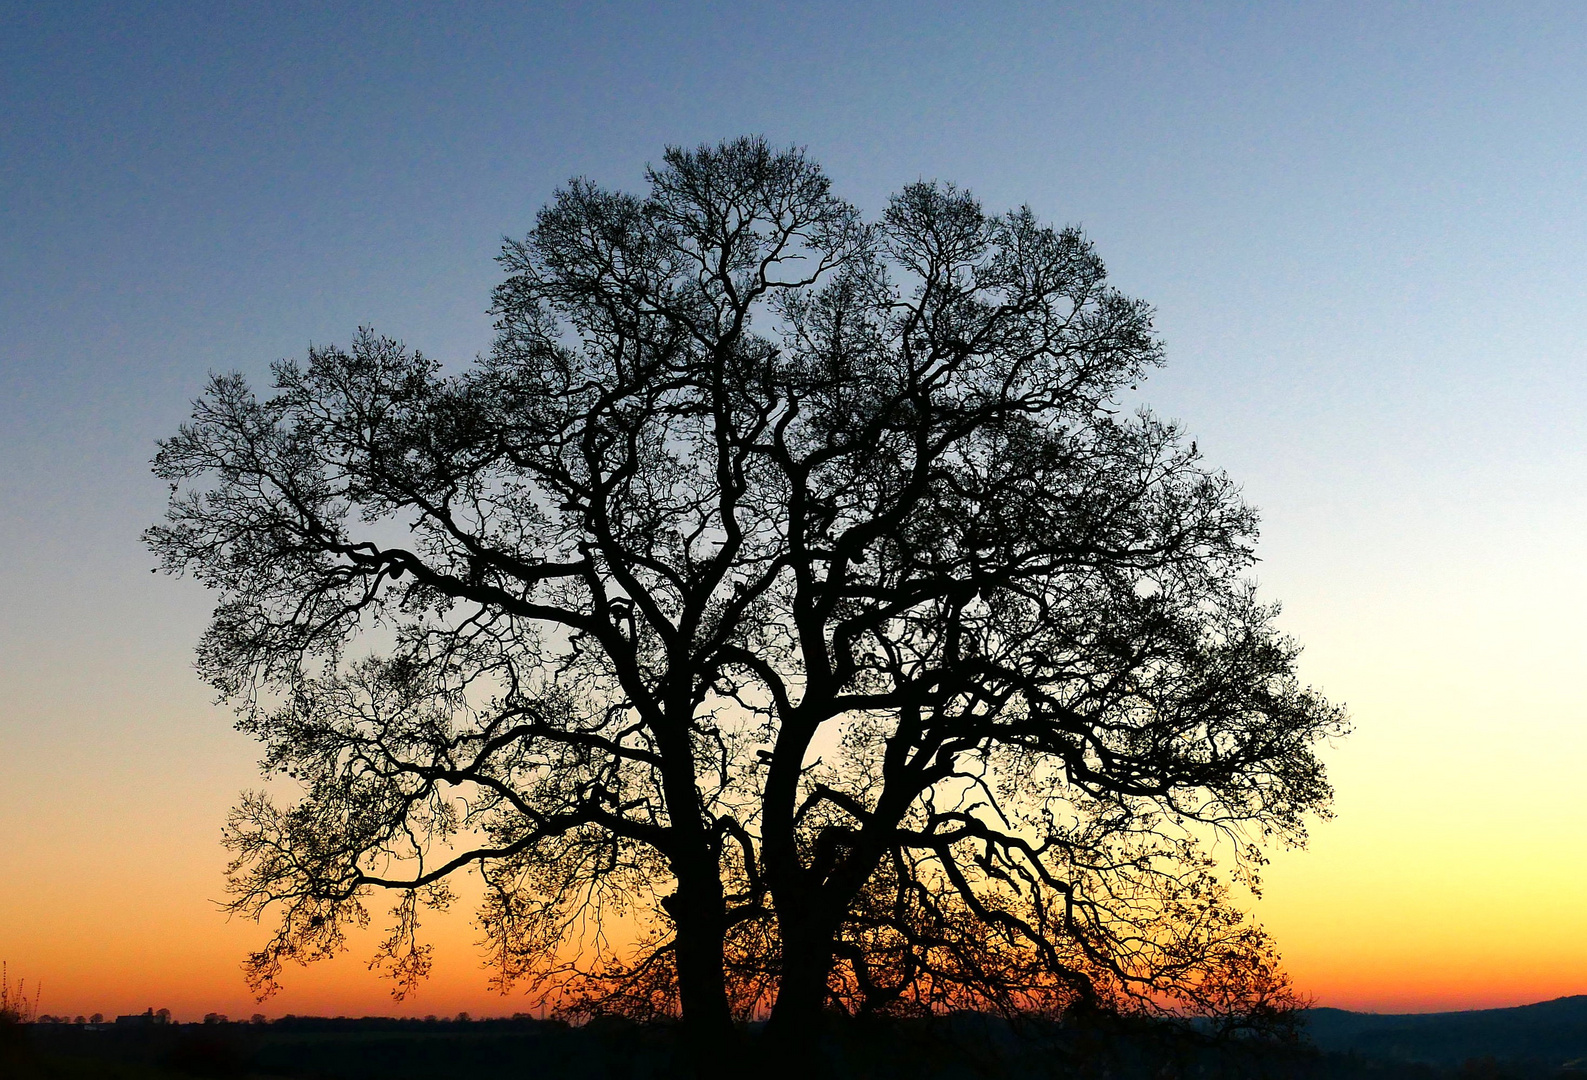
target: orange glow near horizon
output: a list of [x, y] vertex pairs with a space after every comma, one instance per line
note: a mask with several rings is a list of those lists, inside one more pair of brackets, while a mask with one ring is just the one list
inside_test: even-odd
[[[1487, 578], [1467, 577], [1463, 592], [1445, 591], [1461, 568], [1384, 549], [1378, 565], [1341, 565], [1344, 555], [1296, 551], [1282, 526], [1269, 532], [1270, 565], [1309, 565], [1309, 576], [1263, 584], [1288, 601], [1282, 624], [1307, 646], [1301, 674], [1350, 708], [1356, 731], [1324, 754], [1337, 791], [1335, 820], [1316, 824], [1308, 850], [1277, 853], [1251, 910], [1272, 932], [1298, 989], [1321, 1005], [1384, 1012], [1497, 1007], [1587, 992], [1587, 800], [1579, 770], [1587, 755], [1587, 699], [1579, 682], [1561, 676], [1580, 667], [1581, 641], [1558, 596], [1583, 587], [1584, 570], [1567, 549], [1521, 564], [1478, 551]], [[245, 920], [227, 920], [215, 902], [223, 893], [219, 826], [239, 790], [257, 785], [254, 744], [234, 730], [190, 672], [186, 651], [203, 623], [202, 596], [173, 597], [170, 582], [151, 580], [151, 608], [171, 612], [159, 638], [104, 661], [105, 673], [73, 685], [36, 683], [8, 701], [17, 734], [0, 771], [0, 952], [14, 977], [42, 983], [45, 1014], [114, 1014], [164, 1007], [186, 1021], [210, 1012], [247, 1015], [502, 1015], [535, 1010], [532, 999], [491, 993], [468, 904], [427, 923], [437, 953], [433, 977], [408, 1001], [392, 1001], [388, 984], [366, 969], [384, 910], [372, 906], [375, 925], [334, 962], [285, 972], [281, 994], [259, 1005], [244, 986], [239, 963], [268, 931]]]
[[[150, 894], [157, 883], [146, 881], [123, 893], [123, 905], [97, 898], [24, 910], [7, 906], [3, 939], [12, 974], [43, 985], [42, 1011], [49, 1014], [120, 1014], [167, 1007], [184, 1022], [215, 1011], [237, 1019], [252, 1015], [451, 1016], [462, 1010], [477, 1018], [537, 1011], [537, 1002], [520, 992], [494, 993], [467, 906], [430, 919], [427, 938], [436, 945], [436, 965], [431, 979], [405, 1002], [392, 999], [389, 984], [365, 967], [376, 943], [380, 910], [370, 931], [351, 935], [349, 952], [329, 962], [285, 971], [282, 992], [260, 1004], [243, 984], [239, 961], [264, 938], [265, 929], [245, 920], [227, 921], [210, 903], [185, 901], [174, 895], [185, 881], [170, 882], [162, 900]], [[1377, 1012], [1415, 1012], [1514, 1006], [1587, 990], [1587, 945], [1580, 940], [1551, 941], [1547, 928], [1582, 924], [1582, 905], [1534, 908], [1534, 919], [1473, 949], [1468, 925], [1494, 927], [1498, 896], [1485, 909], [1426, 908], [1420, 919], [1359, 920], [1359, 899], [1346, 888], [1333, 888], [1321, 912], [1314, 898], [1320, 875], [1302, 867], [1303, 855], [1275, 866], [1265, 898], [1253, 907], [1277, 937], [1296, 986], [1318, 1005]], [[17, 933], [18, 919], [27, 921], [27, 932]]]
[[[1587, 876], [1587, 862], [1561, 857], [1573, 845], [1569, 753], [1545, 768], [1528, 799], [1452, 830], [1434, 827], [1458, 814], [1463, 795], [1449, 790], [1443, 806], [1422, 790], [1415, 799], [1393, 779], [1427, 749], [1415, 731], [1397, 741], [1369, 727], [1329, 753], [1339, 794], [1337, 819], [1318, 825], [1308, 851], [1279, 853], [1265, 876], [1264, 896], [1249, 906], [1275, 935], [1299, 991], [1323, 1005], [1384, 1013], [1510, 1006], [1587, 991]], [[408, 1001], [393, 1001], [386, 982], [366, 969], [385, 911], [372, 903], [372, 929], [351, 936], [349, 952], [329, 963], [286, 970], [281, 994], [256, 1003], [243, 983], [239, 961], [268, 931], [244, 919], [227, 920], [217, 906], [224, 855], [216, 842], [218, 822], [233, 794], [251, 781], [246, 740], [231, 734], [224, 769], [195, 770], [180, 799], [144, 782], [98, 783], [98, 809], [83, 780], [59, 776], [52, 795], [76, 810], [33, 817], [30, 829], [0, 850], [0, 950], [15, 976], [43, 983], [43, 1013], [113, 1015], [168, 1007], [183, 1021], [216, 1011], [238, 1019], [251, 1015], [506, 1015], [537, 1010], [526, 995], [492, 993], [467, 899], [426, 923], [437, 953], [433, 977]], [[107, 796], [122, 807], [114, 819], [101, 813]], [[1448, 722], [1447, 708], [1425, 714]]]

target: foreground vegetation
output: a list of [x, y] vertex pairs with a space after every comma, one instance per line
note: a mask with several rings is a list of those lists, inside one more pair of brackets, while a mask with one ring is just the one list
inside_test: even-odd
[[[1012, 1077], [1130, 1080], [1134, 1078], [1300, 1078], [1304, 1080], [1543, 1080], [1587, 1077], [1587, 997], [1516, 1009], [1417, 1017], [1384, 1017], [1327, 1010], [1312, 1010], [1295, 1039], [1216, 1039], [1196, 1030], [1155, 1021], [1098, 1020], [1065, 1024], [1015, 1024], [978, 1014], [959, 1014], [930, 1021], [832, 1022], [821, 1047], [825, 1075], [856, 1080], [947, 1080]], [[681, 1074], [676, 1026], [601, 1019], [579, 1027], [528, 1018], [478, 1021], [288, 1018], [276, 1022], [145, 1025], [10, 1024], [0, 1053], [0, 1074], [11, 1080], [152, 1080], [202, 1077], [229, 1080], [431, 1080], [454, 1077], [522, 1077], [542, 1080], [659, 1080]]]

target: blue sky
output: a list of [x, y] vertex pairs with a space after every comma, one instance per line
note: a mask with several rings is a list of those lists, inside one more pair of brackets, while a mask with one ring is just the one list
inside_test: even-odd
[[577, 172], [629, 187], [662, 147], [751, 131], [808, 146], [849, 196], [872, 210], [897, 186], [921, 176], [956, 180], [996, 206], [1028, 202], [1047, 218], [1084, 224], [1123, 286], [1157, 305], [1173, 363], [1148, 396], [1204, 435], [1286, 442], [1289, 463], [1255, 462], [1316, 480], [1317, 455], [1348, 460], [1361, 450], [1380, 480], [1385, 451], [1427, 479], [1476, 467], [1473, 439], [1490, 438], [1505, 462], [1534, 459], [1580, 426], [1582, 395], [1570, 374], [1581, 344], [1586, 11], [1568, 6], [1340, 5], [731, 5], [7, 5], [0, 55], [4, 165], [0, 177], [0, 345], [6, 449], [51, 474], [25, 503], [60, 487], [59, 467], [123, 468], [132, 445], [168, 428], [205, 369], [258, 366], [370, 322], [440, 356], [467, 358], [485, 342], [484, 306], [500, 235], [522, 232], [553, 186]]
[[[1587, 355], [1587, 8], [1569, 4], [845, 4], [0, 4], [0, 564], [0, 823], [68, 818], [112, 788], [151, 816], [175, 798], [195, 844], [213, 845], [215, 830], [252, 757], [189, 671], [205, 597], [153, 575], [136, 535], [158, 515], [164, 492], [146, 470], [155, 439], [175, 429], [208, 371], [264, 367], [368, 324], [448, 361], [464, 362], [488, 344], [487, 302], [502, 234], [522, 234], [554, 187], [576, 173], [630, 188], [664, 148], [753, 132], [808, 147], [847, 197], [874, 213], [892, 190], [923, 176], [959, 182], [996, 207], [1028, 203], [1044, 218], [1083, 225], [1124, 289], [1155, 304], [1170, 364], [1146, 386], [1145, 400], [1184, 423], [1266, 514], [1261, 579], [1308, 650], [1307, 673], [1357, 715], [1358, 736], [1337, 751], [1341, 814], [1311, 866], [1370, 864], [1371, 829], [1349, 842], [1353, 820], [1379, 823], [1382, 850], [1444, 822], [1451, 861], [1460, 858], [1456, 814], [1505, 826], [1543, 819], [1584, 863], [1587, 807], [1564, 764], [1586, 755], [1583, 634]], [[93, 825], [0, 859], [0, 915], [24, 912]], [[1544, 875], [1535, 889], [1555, 898], [1577, 885]]]

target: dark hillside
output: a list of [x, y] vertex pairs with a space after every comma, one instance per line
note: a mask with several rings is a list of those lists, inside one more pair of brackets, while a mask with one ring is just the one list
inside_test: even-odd
[[1483, 1058], [1556, 1066], [1572, 1065], [1587, 1076], [1587, 994], [1519, 1007], [1429, 1014], [1371, 1014], [1324, 1008], [1305, 1011], [1307, 1033], [1318, 1048], [1326, 1052], [1353, 1053], [1376, 1059], [1452, 1065]]

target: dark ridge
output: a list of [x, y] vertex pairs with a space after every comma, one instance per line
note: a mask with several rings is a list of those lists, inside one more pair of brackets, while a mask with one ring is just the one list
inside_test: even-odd
[[1518, 1007], [1421, 1014], [1373, 1014], [1326, 1008], [1304, 1010], [1305, 1032], [1320, 1050], [1386, 1060], [1448, 1065], [1486, 1058], [1530, 1064], [1569, 1067], [1587, 1078], [1587, 995], [1576, 995]]

